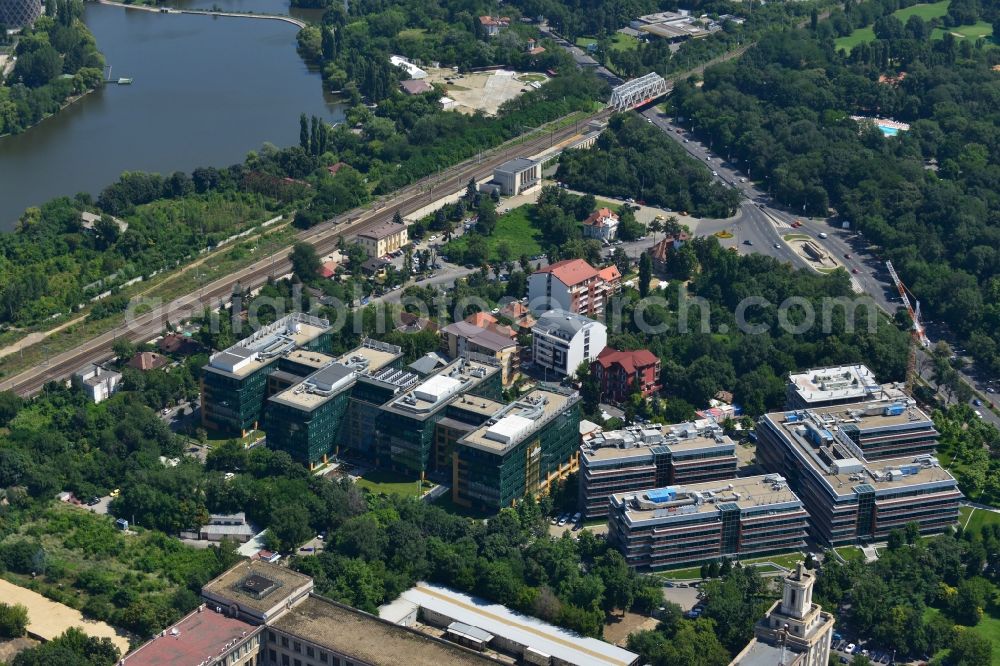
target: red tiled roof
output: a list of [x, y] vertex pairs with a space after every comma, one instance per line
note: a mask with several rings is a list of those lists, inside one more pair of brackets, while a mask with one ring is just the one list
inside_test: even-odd
[[608, 208], [604, 207], [590, 214], [590, 216], [582, 223], [587, 226], [596, 226], [598, 227], [605, 226], [605, 221], [609, 219], [618, 222], [619, 218], [618, 215], [613, 212]]
[[555, 263], [538, 270], [536, 273], [550, 273], [557, 278], [567, 286], [573, 286], [592, 278], [598, 275], [598, 271], [582, 259], [570, 259], [561, 261]]
[[336, 175], [340, 170], [348, 165], [345, 162], [339, 161], [334, 164], [327, 167], [327, 171], [332, 175]]
[[599, 277], [606, 282], [612, 282], [621, 278], [620, 272], [616, 265], [613, 264], [597, 272]]
[[488, 313], [482, 312], [478, 312], [467, 317], [464, 321], [477, 327], [491, 331], [512, 339], [516, 339], [516, 332], [506, 326], [499, 324], [497, 319]]
[[596, 360], [606, 371], [614, 365], [621, 365], [625, 371], [631, 374], [638, 368], [654, 365], [658, 362], [658, 358], [651, 352], [645, 349], [626, 351], [617, 350], [610, 347], [605, 347], [599, 354]]
[[674, 242], [687, 242], [690, 238], [689, 234], [685, 232], [681, 232], [677, 237], [671, 236], [666, 237], [654, 245], [650, 250], [652, 259], [661, 262], [665, 262], [673, 248]]
[[130, 367], [144, 371], [152, 370], [160, 368], [168, 364], [168, 359], [154, 352], [141, 352], [132, 357], [127, 364]]

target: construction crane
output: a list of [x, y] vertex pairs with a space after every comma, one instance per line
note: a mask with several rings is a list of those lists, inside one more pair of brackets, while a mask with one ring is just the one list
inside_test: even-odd
[[914, 296], [915, 308], [911, 303], [907, 289], [900, 279], [891, 262], [886, 260], [886, 266], [894, 284], [899, 292], [902, 301], [912, 321], [911, 343], [909, 349], [906, 379], [906, 385], [912, 392], [916, 375], [916, 351], [918, 345], [926, 349], [930, 347], [930, 342], [926, 335], [924, 327], [920, 319], [920, 303]]

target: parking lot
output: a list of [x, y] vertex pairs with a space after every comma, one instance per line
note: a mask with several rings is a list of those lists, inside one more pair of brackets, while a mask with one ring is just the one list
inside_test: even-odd
[[843, 664], [849, 663], [853, 658], [853, 656], [859, 654], [866, 657], [874, 664], [888, 664], [893, 663], [893, 652], [875, 649], [871, 650], [840, 636], [840, 633], [835, 633], [833, 643], [831, 646], [831, 654], [836, 657], [837, 661]]

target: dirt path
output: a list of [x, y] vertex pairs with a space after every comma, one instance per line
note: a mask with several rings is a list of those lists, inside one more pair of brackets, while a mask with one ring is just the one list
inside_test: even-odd
[[0, 596], [6, 604], [23, 604], [28, 610], [29, 619], [28, 628], [29, 635], [46, 641], [53, 639], [71, 627], [77, 627], [90, 636], [100, 638], [108, 637], [124, 655], [129, 649], [128, 639], [119, 633], [108, 624], [85, 619], [80, 612], [65, 605], [52, 601], [33, 591], [0, 579]]

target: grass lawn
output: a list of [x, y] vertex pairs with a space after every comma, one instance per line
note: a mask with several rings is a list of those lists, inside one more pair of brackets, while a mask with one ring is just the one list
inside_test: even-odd
[[451, 491], [431, 501], [434, 505], [439, 507], [450, 513], [461, 516], [473, 519], [480, 520], [491, 517], [493, 513], [466, 507], [457, 504], [452, 500]]
[[960, 523], [966, 529], [971, 530], [977, 534], [983, 525], [1000, 523], [1000, 514], [970, 507], [962, 506], [960, 509]]
[[[786, 569], [793, 569], [799, 561], [804, 561], [805, 558], [798, 552], [789, 553], [750, 559], [741, 559], [740, 563], [745, 566], [750, 565], [760, 565], [764, 563], [772, 563], [777, 565]], [[671, 580], [700, 579], [701, 575], [700, 570], [700, 566], [680, 569], [665, 570], [654, 573], [653, 575], [662, 579]]]
[[427, 31], [426, 29], [418, 28], [408, 28], [400, 31], [396, 36], [400, 39], [422, 40]]
[[[499, 217], [496, 227], [492, 235], [486, 238], [490, 261], [499, 260], [497, 249], [501, 243], [506, 243], [510, 250], [511, 260], [516, 262], [521, 255], [535, 256], [543, 251], [540, 242], [543, 233], [532, 224], [532, 215], [535, 209], [534, 205], [525, 205], [514, 209]], [[456, 247], [464, 250], [467, 244], [467, 236], [463, 236], [449, 242], [440, 253], [449, 254], [449, 248]]]
[[[383, 470], [371, 470], [355, 482], [358, 486], [369, 490], [374, 493], [381, 493], [401, 496], [416, 497], [418, 490], [418, 479], [414, 477], [407, 477], [394, 472]], [[425, 489], [421, 488], [421, 494]]]
[[844, 546], [835, 549], [838, 554], [848, 562], [857, 560], [860, 561], [864, 559], [864, 554], [859, 548], [852, 546]]
[[[1000, 617], [987, 613], [985, 613], [982, 619], [976, 626], [968, 629], [979, 634], [990, 641], [993, 645], [992, 656], [992, 666], [1000, 666]], [[939, 609], [931, 608], [926, 608], [923, 617], [925, 621], [929, 619], [933, 616], [940, 613]], [[933, 657], [941, 656], [942, 653], [939, 653]]]
[[[973, 25], [967, 25], [950, 28], [936, 28], [932, 33], [932, 39], [940, 39], [944, 37], [945, 32], [950, 32], [960, 39], [970, 38], [974, 41], [980, 38], [989, 38], [993, 36], [993, 30], [991, 25], [984, 21], [980, 21]], [[996, 46], [996, 40], [993, 40], [992, 45]]]
[[[943, 16], [947, 13], [950, 0], [941, 0], [941, 1], [929, 4], [919, 4], [899, 10], [893, 13], [904, 25], [908, 18], [915, 15], [921, 17], [924, 21]], [[862, 42], [874, 41], [875, 37], [872, 26], [856, 29], [852, 34], [835, 40], [835, 48], [849, 51]]]

